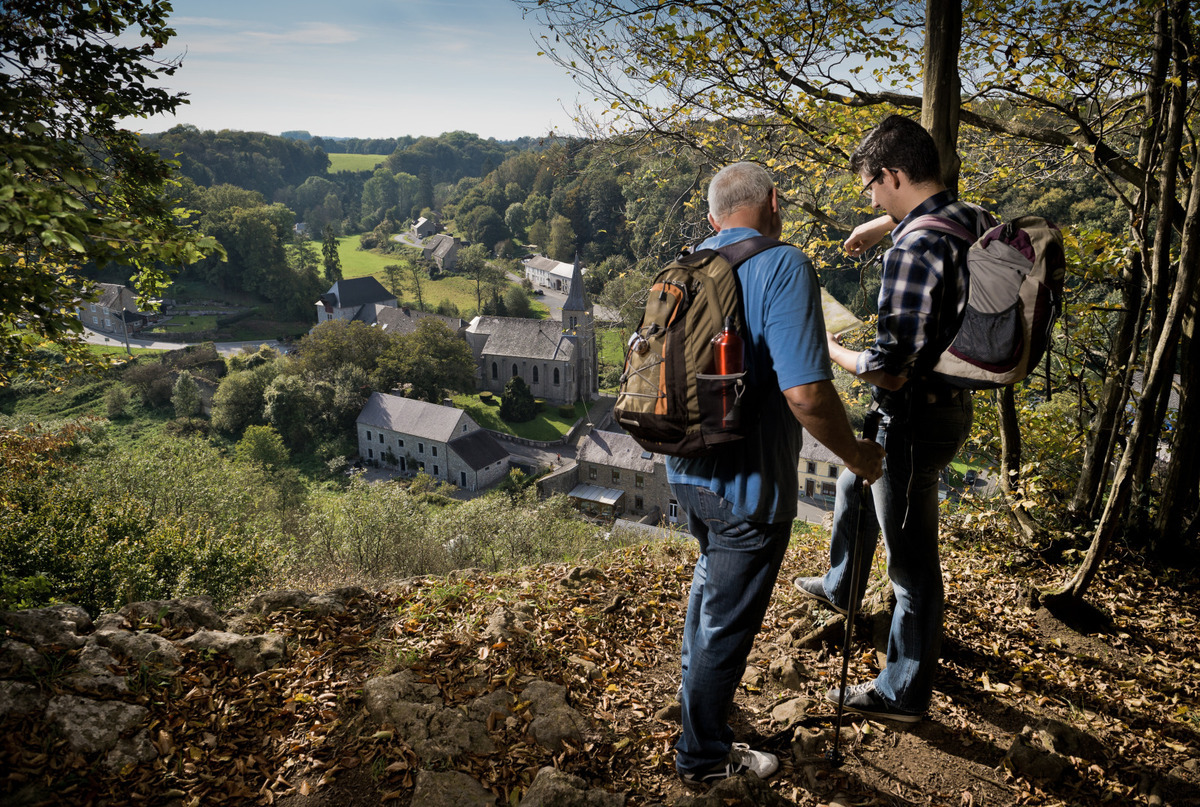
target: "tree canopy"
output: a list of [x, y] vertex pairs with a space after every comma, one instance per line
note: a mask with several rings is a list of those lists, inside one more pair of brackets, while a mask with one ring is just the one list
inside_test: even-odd
[[181, 60], [158, 56], [174, 33], [167, 23], [170, 3], [123, 0], [49, 2], [45, 0], [12, 0], [0, 7], [0, 246], [0, 386], [17, 376], [52, 378], [61, 367], [30, 361], [34, 351], [45, 341], [57, 343], [66, 355], [67, 367], [93, 364], [80, 341], [82, 326], [73, 312], [77, 301], [97, 295], [83, 271], [90, 265], [120, 264], [129, 267], [144, 302], [160, 297], [168, 276], [164, 267], [184, 266], [218, 250], [215, 241], [193, 232], [183, 211], [174, 209], [163, 192], [171, 180], [172, 167], [140, 144], [135, 134], [117, 125], [120, 120], [174, 111], [185, 99], [153, 85], [155, 80], [175, 74]]

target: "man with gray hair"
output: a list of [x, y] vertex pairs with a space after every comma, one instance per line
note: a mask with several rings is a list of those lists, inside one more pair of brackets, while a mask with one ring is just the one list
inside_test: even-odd
[[[676, 746], [676, 768], [685, 785], [703, 787], [737, 774], [752, 772], [765, 779], [778, 769], [777, 757], [735, 742], [728, 719], [753, 641], [761, 626], [788, 543], [797, 508], [801, 426], [839, 456], [851, 471], [872, 482], [882, 473], [883, 451], [876, 443], [855, 438], [833, 383], [818, 285], [810, 260], [797, 248], [782, 244], [753, 256], [736, 267], [746, 326], [745, 371], [756, 411], [746, 437], [699, 458], [667, 457], [668, 479], [700, 549], [693, 576], [682, 640], [681, 737]], [[767, 171], [756, 164], [743, 162], [724, 167], [710, 182], [708, 220], [716, 232], [698, 248], [722, 248], [760, 234], [778, 239], [782, 230], [778, 193]]]

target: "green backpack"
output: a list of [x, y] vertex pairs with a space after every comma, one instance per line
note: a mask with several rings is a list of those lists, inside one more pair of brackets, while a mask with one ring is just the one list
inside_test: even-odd
[[743, 438], [745, 426], [754, 420], [744, 371], [718, 375], [713, 341], [728, 324], [743, 343], [746, 335], [742, 301], [734, 269], [742, 262], [783, 242], [760, 235], [718, 249], [704, 249], [679, 256], [659, 272], [650, 288], [642, 320], [626, 346], [625, 363], [613, 412], [614, 420], [649, 451], [681, 457], [700, 457], [717, 447]]

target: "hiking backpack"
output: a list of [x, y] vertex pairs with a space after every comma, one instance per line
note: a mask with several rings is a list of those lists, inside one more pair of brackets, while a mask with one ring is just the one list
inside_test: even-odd
[[647, 450], [680, 457], [702, 456], [715, 447], [741, 439], [750, 417], [745, 372], [721, 375], [715, 373], [713, 340], [731, 319], [734, 332], [746, 342], [745, 322], [739, 288], [734, 270], [742, 261], [784, 242], [759, 235], [718, 249], [704, 249], [680, 255], [659, 272], [650, 288], [643, 317], [627, 344], [624, 369], [613, 411], [614, 420]]
[[1030, 375], [1044, 354], [1048, 364], [1053, 325], [1061, 313], [1065, 271], [1065, 257], [1062, 235], [1057, 226], [1043, 217], [1027, 215], [990, 228], [977, 237], [955, 221], [934, 215], [923, 215], [907, 225], [904, 235], [920, 229], [934, 230], [961, 238], [970, 243], [963, 278], [967, 288], [967, 303], [956, 335], [932, 368], [933, 376], [952, 386], [969, 389], [987, 389], [1013, 385]]

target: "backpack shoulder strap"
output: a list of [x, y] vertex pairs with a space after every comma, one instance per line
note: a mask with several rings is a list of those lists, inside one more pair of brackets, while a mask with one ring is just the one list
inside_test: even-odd
[[762, 252], [775, 247], [786, 245], [786, 242], [766, 236], [759, 235], [716, 249], [734, 268], [746, 260]]
[[895, 237], [896, 241], [905, 236], [918, 230], [932, 230], [957, 237], [972, 244], [977, 240], [977, 236], [955, 221], [945, 217], [929, 214], [918, 217], [908, 224], [902, 232]]

